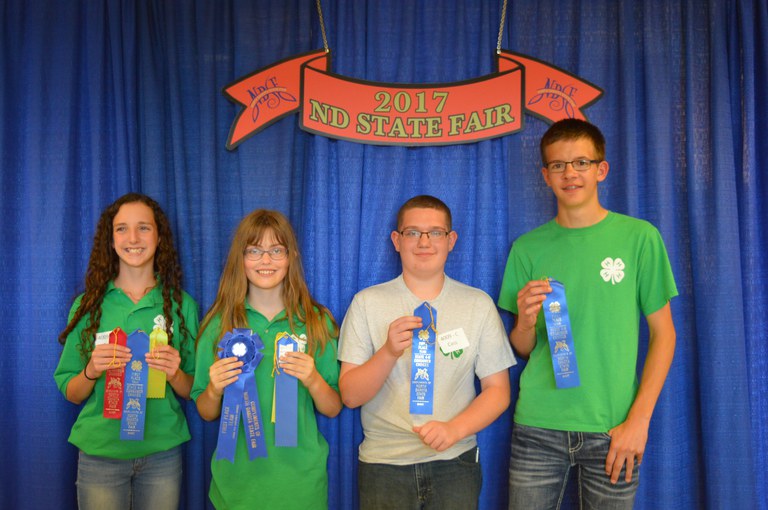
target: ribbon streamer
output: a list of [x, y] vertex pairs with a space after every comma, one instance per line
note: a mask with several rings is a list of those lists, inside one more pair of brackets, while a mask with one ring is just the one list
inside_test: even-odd
[[437, 319], [437, 310], [425, 302], [414, 310], [414, 315], [421, 318], [424, 329], [413, 331], [410, 396], [410, 414], [418, 415], [433, 414], [433, 405], [435, 354], [435, 347], [437, 335], [436, 323]]
[[283, 333], [276, 338], [275, 349], [275, 369], [274, 374], [275, 382], [274, 415], [276, 447], [297, 447], [297, 419], [298, 397], [298, 382], [296, 377], [279, 370], [279, 360], [283, 353], [298, 350], [298, 342], [287, 333]]
[[556, 280], [550, 279], [550, 285], [553, 289], [543, 303], [543, 309], [556, 385], [558, 389], [578, 387], [580, 383], [576, 356], [572, 334], [564, 285]]
[[[167, 379], [166, 373], [160, 370], [149, 367], [147, 398], [165, 398], [166, 385]], [[155, 348], [160, 345], [168, 345], [168, 335], [160, 326], [155, 325], [149, 336], [149, 347], [153, 357]]]
[[[109, 419], [120, 419], [122, 416], [125, 367], [116, 367], [114, 368], [108, 368], [106, 372], [104, 392], [103, 417]], [[109, 334], [109, 344], [126, 346], [127, 342], [127, 335], [121, 328], [117, 327]], [[114, 355], [110, 367], [115, 365], [115, 357]]]
[[233, 332], [227, 332], [219, 344], [219, 358], [236, 357], [243, 362], [242, 371], [236, 382], [226, 387], [224, 393], [217, 446], [216, 459], [225, 459], [234, 462], [238, 431], [241, 415], [243, 419], [250, 460], [268, 456], [263, 431], [257, 387], [254, 372], [263, 357], [264, 344], [259, 336], [248, 329], [234, 329]]
[[136, 330], [127, 337], [127, 345], [131, 350], [132, 360], [125, 368], [125, 381], [120, 433], [120, 440], [143, 440], [145, 427], [148, 372], [148, 366], [144, 358], [149, 349], [149, 337], [143, 330]]

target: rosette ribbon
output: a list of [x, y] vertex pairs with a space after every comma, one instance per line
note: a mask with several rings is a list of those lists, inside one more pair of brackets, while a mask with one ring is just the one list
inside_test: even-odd
[[234, 462], [240, 418], [242, 415], [250, 460], [268, 456], [263, 429], [256, 381], [254, 371], [263, 358], [264, 345], [260, 337], [248, 329], [235, 329], [231, 332], [227, 332], [219, 343], [219, 358], [236, 357], [245, 364], [241, 367], [242, 372], [236, 381], [225, 388], [224, 392], [220, 422], [216, 459], [224, 459]]

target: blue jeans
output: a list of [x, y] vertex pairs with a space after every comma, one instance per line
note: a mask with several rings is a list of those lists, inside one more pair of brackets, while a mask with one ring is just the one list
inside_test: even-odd
[[361, 510], [468, 510], [477, 509], [482, 480], [481, 469], [478, 460], [477, 448], [472, 448], [454, 459], [421, 463], [409, 465], [391, 465], [359, 462], [358, 481]]
[[559, 431], [514, 424], [512, 438], [509, 477], [510, 493], [509, 510], [526, 509], [560, 509], [571, 467], [576, 466], [581, 510], [632, 510], [635, 495], [639, 482], [639, 467], [635, 464], [631, 483], [624, 482], [625, 472], [623, 468], [618, 482], [614, 485], [610, 483], [610, 478], [605, 472], [605, 461], [609, 450], [611, 437], [606, 434]]
[[167, 451], [157, 453], [144, 457], [126, 460], [92, 456], [80, 451], [79, 456], [77, 483], [78, 506], [82, 510], [109, 510], [131, 509], [178, 510], [182, 472], [181, 446], [177, 446]]

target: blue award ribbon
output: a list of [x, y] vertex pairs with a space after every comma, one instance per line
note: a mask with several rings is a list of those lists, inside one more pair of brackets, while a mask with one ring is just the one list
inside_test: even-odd
[[275, 351], [275, 370], [274, 374], [275, 380], [275, 435], [276, 447], [297, 447], [297, 423], [298, 389], [296, 377], [280, 371], [279, 362], [281, 351], [298, 351], [298, 342], [285, 332], [276, 340]]
[[564, 285], [558, 281], [549, 279], [552, 290], [543, 303], [543, 308], [556, 385], [558, 389], [579, 387], [580, 381], [569, 316]]
[[132, 358], [125, 368], [123, 406], [120, 429], [120, 440], [143, 440], [145, 424], [148, 381], [148, 366], [144, 358], [149, 349], [149, 337], [143, 330], [136, 330], [127, 337], [127, 346], [131, 351]]
[[410, 414], [424, 415], [433, 413], [434, 368], [435, 364], [435, 347], [437, 335], [436, 325], [437, 321], [437, 310], [425, 302], [414, 310], [414, 315], [422, 319], [422, 329], [414, 329], [413, 334], [410, 394]]
[[259, 457], [267, 457], [267, 452], [261, 418], [257, 387], [254, 372], [262, 358], [264, 345], [259, 336], [248, 329], [234, 329], [233, 332], [227, 332], [219, 344], [219, 358], [237, 357], [244, 363], [237, 381], [225, 388], [221, 414], [216, 459], [225, 459], [234, 462], [240, 417], [243, 416], [246, 439], [250, 460]]

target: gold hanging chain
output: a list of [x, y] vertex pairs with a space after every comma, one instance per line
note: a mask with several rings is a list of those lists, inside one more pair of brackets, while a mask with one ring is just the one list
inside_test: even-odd
[[[507, 0], [503, 0], [499, 31], [497, 41], [497, 45], [496, 50], [499, 55], [501, 52], [501, 48], [503, 32], [504, 27], [505, 23], [507, 8]], [[318, 0], [318, 5], [320, 1]]]
[[[321, 32], [323, 41], [323, 45], [326, 53], [329, 53], [329, 48], [327, 40], [323, 14], [320, 0], [316, 0], [316, 5], [318, 13]], [[506, 0], [505, 1], [506, 4]]]

